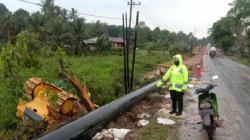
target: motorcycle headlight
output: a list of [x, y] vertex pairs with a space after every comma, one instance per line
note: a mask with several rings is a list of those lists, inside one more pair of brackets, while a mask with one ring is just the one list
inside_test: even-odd
[[212, 107], [210, 103], [206, 102], [200, 104], [200, 108], [211, 108]]

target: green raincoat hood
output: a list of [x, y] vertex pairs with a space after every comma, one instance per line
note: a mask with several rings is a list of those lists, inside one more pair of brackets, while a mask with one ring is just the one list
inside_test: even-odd
[[173, 63], [175, 59], [178, 59], [179, 61], [179, 65], [183, 65], [183, 59], [181, 55], [180, 54], [176, 54], [178, 55], [173, 56]]

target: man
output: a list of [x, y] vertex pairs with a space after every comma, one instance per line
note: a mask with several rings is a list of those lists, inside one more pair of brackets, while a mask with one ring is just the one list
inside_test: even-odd
[[[170, 94], [172, 102], [172, 111], [169, 113], [172, 114], [176, 113], [177, 117], [178, 116], [182, 115], [183, 105], [183, 96], [187, 89], [188, 77], [188, 72], [187, 68], [183, 63], [182, 55], [178, 54], [173, 57], [173, 64], [166, 73], [163, 77], [161, 81], [157, 83], [157, 87], [159, 88], [165, 84], [169, 79], [170, 83], [170, 87], [169, 85]], [[178, 106], [178, 111], [177, 108], [177, 104]]]

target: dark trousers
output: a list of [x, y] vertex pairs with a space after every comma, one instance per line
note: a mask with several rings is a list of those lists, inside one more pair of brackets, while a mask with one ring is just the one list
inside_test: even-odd
[[[184, 93], [183, 92], [179, 92], [174, 90], [170, 90], [170, 94], [172, 102], [172, 111], [178, 112], [182, 113], [183, 107], [183, 97]], [[177, 108], [177, 104], [178, 106], [178, 111]]]

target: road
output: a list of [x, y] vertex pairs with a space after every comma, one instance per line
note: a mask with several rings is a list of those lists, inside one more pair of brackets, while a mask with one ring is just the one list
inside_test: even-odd
[[[202, 80], [208, 82], [209, 77], [212, 77], [212, 75], [218, 75], [219, 79], [216, 81], [220, 86], [215, 88], [214, 91], [217, 95], [219, 100], [220, 110], [220, 119], [224, 119], [223, 126], [220, 128], [216, 129], [215, 136], [214, 135], [215, 140], [248, 140], [250, 137], [250, 74], [250, 68], [238, 63], [231, 60], [226, 57], [218, 57], [211, 59], [206, 55], [204, 58], [204, 70]], [[197, 124], [199, 120], [197, 109], [197, 95], [188, 95], [186, 98], [186, 102], [189, 101], [189, 103], [186, 108], [185, 113], [186, 117], [185, 117], [181, 126], [179, 130], [179, 135], [178, 139], [183, 140], [206, 140], [208, 139], [205, 131], [199, 132], [201, 130], [201, 126]]]

